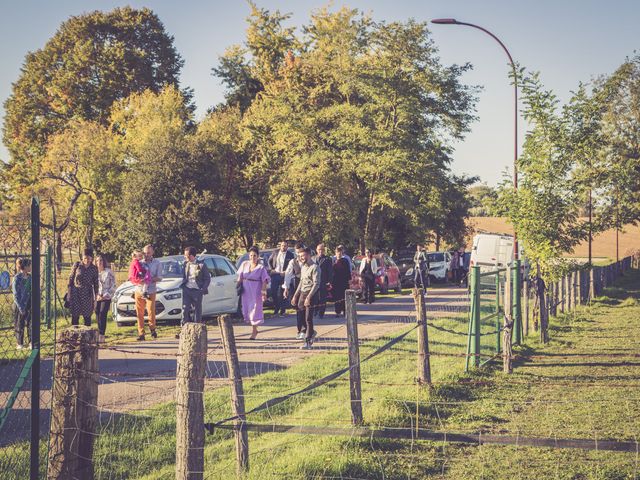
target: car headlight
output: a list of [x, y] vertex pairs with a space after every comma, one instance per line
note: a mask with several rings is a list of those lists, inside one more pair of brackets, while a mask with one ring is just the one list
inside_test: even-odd
[[166, 300], [172, 300], [177, 299], [182, 297], [182, 295], [181, 291], [177, 290], [174, 291], [166, 292], [164, 296]]
[[414, 272], [414, 269], [413, 268], [409, 268], [406, 272], [405, 275], [408, 276], [412, 276]]

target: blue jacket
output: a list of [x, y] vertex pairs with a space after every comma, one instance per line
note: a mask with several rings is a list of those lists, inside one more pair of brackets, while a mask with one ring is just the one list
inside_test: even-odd
[[27, 310], [30, 304], [31, 296], [31, 276], [29, 275], [25, 278], [21, 273], [19, 273], [14, 276], [12, 284], [12, 291], [14, 298], [14, 303], [20, 312], [23, 313]]

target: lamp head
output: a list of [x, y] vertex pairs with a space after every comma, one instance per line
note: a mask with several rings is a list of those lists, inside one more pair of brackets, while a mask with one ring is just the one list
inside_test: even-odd
[[442, 18], [438, 19], [433, 19], [431, 22], [435, 24], [458, 24], [458, 22], [456, 19], [450, 18]]

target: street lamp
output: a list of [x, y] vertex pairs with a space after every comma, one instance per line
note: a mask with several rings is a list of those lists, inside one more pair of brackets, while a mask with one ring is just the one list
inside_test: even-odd
[[[514, 150], [513, 179], [514, 189], [517, 190], [518, 186], [518, 172], [517, 168], [518, 148], [518, 99], [517, 76], [516, 68], [511, 55], [506, 47], [499, 38], [489, 31], [484, 28], [474, 24], [458, 21], [452, 18], [433, 19], [431, 23], [443, 25], [460, 25], [472, 27], [481, 30], [498, 42], [507, 55], [513, 71], [514, 85]], [[514, 259], [518, 259], [519, 256], [517, 235], [514, 227]]]

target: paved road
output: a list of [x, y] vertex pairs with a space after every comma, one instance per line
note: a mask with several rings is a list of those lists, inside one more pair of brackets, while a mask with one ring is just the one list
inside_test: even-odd
[[[99, 352], [100, 385], [98, 402], [102, 411], [121, 412], [144, 409], [155, 403], [172, 399], [174, 394], [178, 340], [170, 338], [152, 341], [103, 346]], [[246, 377], [277, 369], [283, 369], [310, 356], [333, 350], [346, 350], [346, 330], [344, 317], [337, 318], [331, 310], [322, 320], [316, 319], [315, 326], [318, 336], [311, 351], [300, 350], [301, 341], [296, 339], [295, 315], [267, 318], [256, 340], [250, 341], [251, 327], [243, 324], [234, 325], [242, 375]], [[373, 340], [402, 330], [414, 321], [414, 307], [412, 295], [379, 297], [373, 305], [357, 304], [359, 336], [361, 340]], [[427, 309], [431, 318], [454, 311], [464, 311], [467, 307], [466, 289], [457, 288], [430, 289], [427, 299]], [[208, 361], [207, 388], [213, 388], [227, 377], [219, 329], [215, 324], [208, 327]], [[22, 423], [28, 415], [29, 396], [28, 391], [29, 386], [25, 384], [25, 391], [19, 395], [15, 411], [11, 411], [12, 423]], [[43, 378], [48, 376], [49, 380], [43, 383], [43, 401], [48, 402], [52, 361], [46, 358], [42, 363]], [[0, 381], [0, 405], [4, 405], [14, 382]], [[15, 378], [14, 372], [4, 371], [21, 367], [17, 364], [0, 368], [0, 378]]]

